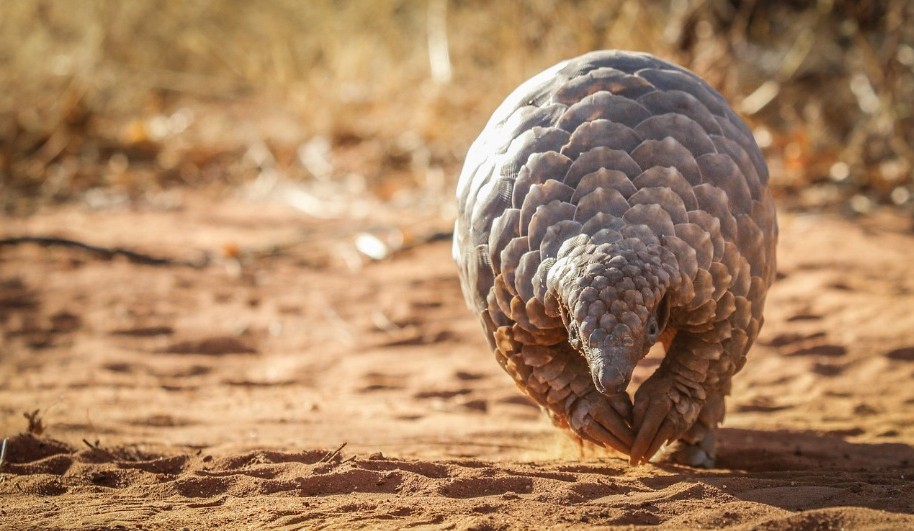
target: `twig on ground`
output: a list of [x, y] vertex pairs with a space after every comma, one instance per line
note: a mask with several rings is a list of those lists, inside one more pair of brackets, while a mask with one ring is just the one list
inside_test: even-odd
[[23, 416], [27, 419], [28, 423], [27, 429], [28, 433], [38, 436], [42, 435], [45, 429], [43, 422], [40, 416], [40, 409], [36, 409], [30, 413], [28, 412], [23, 412]]
[[441, 241], [450, 241], [453, 237], [453, 231], [440, 231], [428, 234], [418, 238], [414, 241], [407, 244], [397, 249], [390, 253], [391, 255], [409, 250], [424, 245]]
[[200, 269], [209, 265], [210, 259], [206, 257], [199, 261], [191, 261], [151, 255], [120, 247], [105, 247], [88, 244], [77, 240], [52, 236], [14, 236], [0, 239], [0, 247], [24, 244], [35, 244], [45, 247], [58, 246], [78, 249], [109, 259], [121, 256], [134, 263], [156, 266], [182, 266]]
[[339, 447], [332, 451], [327, 453], [324, 457], [322, 457], [319, 463], [323, 463], [330, 462], [339, 457], [342, 450], [348, 443], [344, 441]]
[[4, 438], [0, 447], [0, 471], [5, 463], [6, 454], [7, 450], [7, 445], [8, 439]]
[[[318, 254], [322, 258], [330, 252], [327, 248], [334, 242], [351, 240], [360, 234], [372, 234], [373, 228], [366, 228], [362, 230], [350, 231], [337, 231], [324, 235], [322, 240], [316, 241], [313, 236], [272, 244], [256, 248], [243, 249], [240, 254], [258, 258], [278, 256], [283, 255], [294, 248], [305, 245], [310, 247], [305, 251], [313, 257]], [[453, 231], [438, 231], [422, 235], [410, 241], [384, 249], [383, 256], [379, 258], [372, 258], [376, 261], [386, 260], [396, 255], [423, 245], [443, 241], [449, 241], [453, 236]], [[374, 229], [384, 230], [384, 228], [375, 227]]]

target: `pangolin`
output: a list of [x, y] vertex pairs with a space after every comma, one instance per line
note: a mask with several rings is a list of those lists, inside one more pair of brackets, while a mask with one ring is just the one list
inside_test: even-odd
[[[746, 354], [762, 327], [766, 294], [775, 277], [777, 222], [764, 159], [749, 129], [714, 89], [694, 73], [644, 53], [597, 51], [557, 64], [523, 83], [501, 104], [469, 151], [456, 188], [459, 206], [453, 250], [467, 304], [476, 313], [500, 365], [555, 423], [581, 438], [628, 454], [631, 464], [645, 463], [667, 442], [664, 458], [693, 466], [715, 466], [715, 430], [723, 418], [732, 376], [744, 366]], [[630, 397], [627, 391], [634, 368], [656, 342], [662, 344], [666, 353], [657, 370]]]

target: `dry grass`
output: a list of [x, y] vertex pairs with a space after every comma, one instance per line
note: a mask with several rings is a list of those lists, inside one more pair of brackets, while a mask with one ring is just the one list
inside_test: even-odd
[[228, 191], [243, 183], [288, 181], [312, 186], [324, 195], [370, 192], [384, 200], [415, 192], [432, 203], [448, 199], [465, 150], [498, 102], [519, 82], [552, 63], [594, 48], [643, 49], [692, 68], [720, 89], [751, 122], [767, 152], [775, 185], [786, 203], [797, 206], [845, 205], [861, 213], [882, 202], [911, 209], [914, 81], [914, 8], [903, 0], [876, 1], [824, 0], [804, 9], [789, 1], [711, 0], [627, 2], [581, 1], [488, 2], [484, 0], [255, 2], [216, 0], [188, 2], [92, 0], [48, 0], [39, 2], [4, 2], [0, 35], [0, 206], [7, 211], [30, 211], [36, 204], [80, 198], [98, 206], [125, 201], [168, 202], [167, 192], [177, 185]]

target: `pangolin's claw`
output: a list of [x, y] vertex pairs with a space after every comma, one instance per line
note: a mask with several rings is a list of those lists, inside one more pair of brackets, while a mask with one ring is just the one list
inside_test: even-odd
[[628, 396], [623, 394], [624, 398], [615, 395], [609, 399], [601, 394], [591, 393], [577, 401], [573, 407], [570, 418], [572, 428], [582, 437], [601, 446], [610, 447], [623, 453], [629, 453], [634, 437], [630, 423], [630, 416], [620, 414], [618, 410], [631, 411], [631, 405]]
[[626, 454], [631, 446], [621, 441], [598, 422], [590, 418], [590, 421], [585, 423], [581, 431], [587, 434], [589, 439], [602, 446], [607, 446]]
[[658, 431], [644, 455], [642, 462], [647, 462], [654, 456], [661, 447], [663, 445], [671, 441], [676, 434], [676, 430], [668, 420], [665, 420]]
[[633, 406], [630, 398], [628, 394], [623, 392], [623, 393], [614, 394], [607, 397], [610, 405], [621, 418], [625, 420], [628, 425], [630, 434], [631, 432], [631, 421], [633, 414]]
[[648, 461], [666, 440], [673, 435], [673, 429], [667, 418], [672, 408], [669, 399], [662, 398], [648, 402], [639, 402], [635, 408], [635, 425], [638, 431], [631, 448], [630, 459], [630, 464], [640, 464]]
[[694, 424], [701, 407], [693, 398], [682, 393], [674, 383], [674, 377], [670, 374], [659, 371], [641, 385], [636, 393], [633, 411], [634, 427], [636, 434], [630, 455], [630, 463], [635, 464], [644, 463], [650, 460], [665, 443], [673, 441], [683, 436], [688, 428]]
[[[629, 404], [626, 409], [615, 404], [620, 401], [616, 395], [610, 399], [609, 403], [612, 407], [601, 401], [596, 403], [591, 411], [591, 415], [599, 426], [610, 433], [624, 445], [620, 451], [628, 453], [634, 440], [634, 435], [630, 423], [630, 416], [631, 406], [627, 395], [623, 394], [625, 397], [624, 402]], [[622, 409], [627, 413], [621, 413], [618, 409]]]
[[721, 399], [711, 403], [712, 407], [703, 409], [698, 421], [694, 423], [684, 435], [672, 444], [667, 446], [661, 458], [664, 461], [672, 462], [693, 467], [714, 468], [716, 461], [716, 439], [714, 427], [723, 413]]
[[677, 442], [667, 448], [662, 458], [664, 461], [668, 461], [687, 466], [706, 468], [710, 469], [715, 467], [716, 461], [712, 451], [710, 451], [699, 444], [689, 444], [679, 439]]

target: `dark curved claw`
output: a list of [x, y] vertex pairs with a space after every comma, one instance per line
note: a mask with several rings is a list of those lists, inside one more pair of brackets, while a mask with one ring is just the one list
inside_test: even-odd
[[631, 415], [632, 405], [626, 393], [610, 396], [607, 401], [598, 401], [590, 413], [597, 423], [616, 437], [625, 447], [620, 451], [628, 452], [634, 440], [634, 434], [631, 427]]
[[628, 453], [629, 446], [620, 440], [598, 423], [592, 419], [581, 428], [582, 432], [586, 434], [588, 439], [601, 446], [607, 446], [623, 453]]
[[677, 431], [671, 422], [665, 419], [661, 425], [656, 430], [652, 431], [644, 426], [639, 431], [634, 444], [630, 457], [630, 464], [641, 464], [646, 463], [655, 455], [662, 445], [674, 439], [676, 435]]
[[663, 443], [667, 441], [673, 434], [672, 424], [667, 418], [672, 410], [672, 401], [664, 395], [647, 400], [637, 401], [634, 410], [634, 424], [637, 428], [637, 434], [632, 445], [630, 456], [630, 464], [637, 464], [645, 463], [653, 456]]

